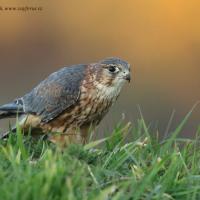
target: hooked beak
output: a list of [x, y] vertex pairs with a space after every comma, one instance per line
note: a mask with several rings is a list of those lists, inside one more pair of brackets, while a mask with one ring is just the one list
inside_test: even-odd
[[126, 74], [128, 75], [124, 76], [124, 79], [128, 81], [130, 84], [131, 78], [130, 74]]

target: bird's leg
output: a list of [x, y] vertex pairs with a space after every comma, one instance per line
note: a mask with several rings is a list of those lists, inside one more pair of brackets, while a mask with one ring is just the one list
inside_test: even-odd
[[52, 142], [61, 146], [61, 147], [65, 147], [72, 143], [75, 144], [81, 144], [83, 145], [87, 143], [88, 141], [88, 137], [91, 131], [94, 130], [93, 126], [89, 125], [85, 125], [80, 127], [81, 128], [76, 128], [76, 127], [68, 129], [67, 130], [65, 133], [55, 134], [53, 135], [51, 134], [48, 139]]
[[80, 130], [80, 134], [82, 139], [82, 144], [86, 144], [88, 141], [90, 134], [95, 130], [95, 126], [91, 124], [89, 124], [81, 126]]
[[48, 139], [52, 142], [59, 145], [59, 146], [64, 147], [68, 146], [68, 145], [73, 143], [76, 144], [83, 144], [83, 140], [80, 134], [80, 131], [76, 128], [72, 128], [68, 129], [65, 133], [54, 134], [54, 135], [51, 134]]

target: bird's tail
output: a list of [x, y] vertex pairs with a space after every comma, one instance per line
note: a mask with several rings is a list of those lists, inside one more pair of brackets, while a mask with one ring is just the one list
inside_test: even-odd
[[18, 105], [14, 102], [0, 106], [0, 119], [7, 118], [16, 117], [18, 115], [24, 114], [23, 106], [22, 105]]
[[[18, 116], [22, 116], [20, 115], [24, 114], [23, 106], [22, 105], [18, 105], [14, 102], [0, 106], [0, 120], [6, 118], [14, 118]], [[7, 138], [10, 132], [11, 131], [5, 133], [1, 133], [0, 135], [0, 139], [2, 139]], [[16, 127], [12, 128], [12, 131], [15, 131]]]

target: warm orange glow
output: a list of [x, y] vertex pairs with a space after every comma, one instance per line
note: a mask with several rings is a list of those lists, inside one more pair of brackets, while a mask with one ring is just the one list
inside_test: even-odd
[[[130, 100], [122, 96], [121, 101], [126, 103], [135, 110], [136, 104], [140, 104], [144, 106], [144, 111], [151, 120], [157, 119], [167, 121], [171, 110], [175, 108], [179, 111], [178, 115], [182, 116], [200, 97], [199, 92], [200, 81], [199, 77], [200, 69], [200, 26], [199, 22], [200, 16], [199, 9], [200, 5], [200, 1], [194, 0], [189, 1], [179, 0], [128, 0], [124, 1], [118, 0], [99, 0], [93, 1], [89, 0], [79, 1], [68, 0], [49, 2], [38, 0], [33, 1], [21, 0], [0, 0], [0, 6], [43, 6], [43, 12], [0, 12], [0, 57], [1, 63], [0, 86], [0, 90], [4, 92], [5, 84], [9, 74], [12, 78], [12, 82], [16, 82], [14, 89], [12, 83], [8, 83], [5, 93], [7, 95], [4, 99], [0, 99], [1, 103], [6, 100], [13, 94], [23, 93], [29, 89], [46, 75], [55, 70], [60, 66], [66, 64], [95, 61], [107, 56], [119, 56], [129, 61], [134, 67], [133, 74], [135, 78], [134, 87], [127, 87], [127, 93], [131, 94]], [[125, 104], [121, 103], [123, 108], [119, 112], [125, 111], [129, 112]], [[19, 79], [22, 71], [25, 75], [24, 79]], [[199, 122], [199, 114], [193, 121]], [[40, 69], [41, 76], [36, 75]], [[34, 74], [28, 78], [30, 72]]]

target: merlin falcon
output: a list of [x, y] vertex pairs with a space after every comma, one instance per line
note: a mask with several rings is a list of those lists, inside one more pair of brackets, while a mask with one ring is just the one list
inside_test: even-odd
[[[7, 118], [17, 117], [20, 125], [25, 133], [31, 128], [31, 134], [40, 134], [47, 135], [52, 142], [59, 143], [80, 143], [84, 144], [87, 140], [89, 133], [95, 129], [109, 110], [109, 109], [117, 99], [123, 86], [127, 81], [130, 82], [130, 65], [125, 61], [119, 58], [113, 57], [111, 58], [107, 58], [98, 62], [89, 64], [80, 64], [62, 68], [48, 77], [32, 90], [23, 96], [14, 100], [13, 102], [0, 106], [0, 119]], [[2, 134], [2, 138], [6, 138], [9, 132]], [[12, 132], [16, 131], [14, 126]]]

